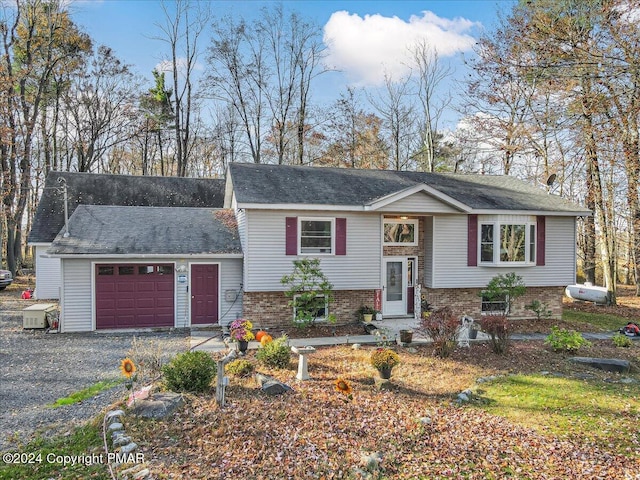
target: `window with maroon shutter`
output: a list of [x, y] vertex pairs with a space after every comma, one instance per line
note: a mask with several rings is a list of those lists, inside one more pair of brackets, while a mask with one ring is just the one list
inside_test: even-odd
[[[544, 265], [544, 217], [529, 217], [520, 221], [515, 221], [506, 216], [497, 216], [479, 221], [470, 214], [469, 219], [469, 233], [468, 266], [478, 266], [478, 247], [480, 251], [479, 260], [480, 265]], [[477, 261], [472, 265], [471, 260]], [[471, 236], [475, 230], [475, 236]]]
[[346, 218], [342, 218], [296, 217], [286, 217], [286, 255], [306, 255], [325, 254], [346, 255], [346, 237], [347, 233]]

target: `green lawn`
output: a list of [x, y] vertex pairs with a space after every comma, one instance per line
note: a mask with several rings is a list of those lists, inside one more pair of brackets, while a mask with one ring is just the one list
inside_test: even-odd
[[[73, 430], [69, 436], [61, 436], [51, 439], [38, 438], [17, 451], [22, 455], [17, 458], [13, 457], [14, 464], [7, 464], [4, 455], [0, 467], [0, 479], [13, 480], [17, 479], [30, 480], [54, 478], [75, 479], [111, 479], [102, 447], [102, 420], [100, 419]], [[74, 460], [76, 465], [70, 465]]]
[[587, 323], [604, 331], [616, 331], [621, 327], [628, 323], [627, 319], [615, 315], [609, 314], [591, 313], [576, 311], [565, 308], [562, 315], [562, 320], [567, 322], [574, 323], [578, 326], [576, 328], [579, 332], [579, 323]]
[[605, 383], [600, 381], [587, 381], [563, 377], [536, 375], [513, 375], [482, 384], [481, 388], [478, 392], [481, 398], [477, 405], [488, 412], [508, 419], [519, 424], [532, 427], [544, 433], [591, 441], [601, 446], [610, 445], [621, 451], [627, 447], [637, 449], [640, 438], [639, 430], [640, 420], [640, 384]]

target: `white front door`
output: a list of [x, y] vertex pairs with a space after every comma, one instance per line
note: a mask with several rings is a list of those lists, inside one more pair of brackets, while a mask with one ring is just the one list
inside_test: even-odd
[[383, 315], [407, 315], [406, 295], [407, 287], [407, 257], [384, 257], [384, 264], [383, 291]]

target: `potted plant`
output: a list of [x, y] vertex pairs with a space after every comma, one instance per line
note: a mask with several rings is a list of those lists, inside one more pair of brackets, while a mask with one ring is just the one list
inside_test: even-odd
[[371, 365], [379, 371], [381, 378], [386, 379], [390, 379], [392, 368], [400, 363], [400, 359], [397, 353], [390, 349], [381, 347], [376, 349], [371, 353], [370, 360]]
[[373, 316], [377, 314], [377, 312], [373, 307], [362, 305], [358, 311], [358, 314], [362, 321], [366, 323], [372, 322]]
[[413, 331], [413, 330], [406, 329], [402, 329], [399, 331], [400, 337], [400, 342], [403, 344], [408, 344], [412, 343]]
[[231, 323], [229, 327], [231, 339], [238, 342], [238, 350], [241, 352], [245, 352], [248, 347], [248, 342], [254, 339], [254, 335], [251, 331], [253, 327], [252, 323], [248, 320], [240, 319], [236, 319]]

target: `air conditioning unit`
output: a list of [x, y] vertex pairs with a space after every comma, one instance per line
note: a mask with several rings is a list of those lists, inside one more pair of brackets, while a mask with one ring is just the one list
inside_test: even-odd
[[56, 304], [36, 304], [23, 309], [23, 329], [43, 329], [48, 326], [46, 317], [48, 313], [56, 310]]

